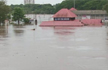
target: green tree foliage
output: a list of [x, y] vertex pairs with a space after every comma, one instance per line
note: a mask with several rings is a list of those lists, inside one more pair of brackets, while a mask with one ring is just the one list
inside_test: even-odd
[[28, 4], [24, 5], [20, 4], [21, 5], [11, 5], [12, 10], [14, 10], [14, 8], [19, 7], [23, 9], [26, 14], [29, 14], [27, 13], [32, 14], [51, 14], [55, 13], [55, 11], [54, 7], [50, 4]]
[[108, 4], [107, 4], [102, 8], [107, 11], [108, 14]]
[[103, 5], [103, 10], [106, 10], [108, 14], [108, 0], [106, 5], [105, 3], [104, 7]]
[[[26, 13], [29, 14], [27, 13], [31, 14], [33, 13], [34, 14], [53, 14], [57, 12], [59, 10], [63, 8], [68, 8], [69, 9], [73, 7], [74, 7], [74, 0], [63, 0], [62, 2], [54, 5], [48, 4], [31, 4], [21, 5], [23, 4], [19, 5], [11, 5], [12, 11], [15, 7], [19, 7], [24, 9], [25, 10], [25, 14]], [[107, 3], [107, 0], [75, 0], [75, 8], [79, 10], [102, 10], [103, 6]]]
[[11, 19], [11, 15], [9, 14], [7, 14], [7, 18], [8, 20]]
[[0, 1], [0, 23], [4, 23], [4, 21], [7, 17], [7, 15], [10, 11], [10, 7], [6, 5], [4, 1]]
[[19, 21], [21, 21], [24, 17], [24, 13], [22, 9], [18, 7], [17, 6], [14, 10], [12, 16], [13, 14], [13, 20], [18, 21], [18, 24], [21, 23]]
[[[79, 10], [102, 10], [103, 6], [107, 3], [107, 0], [75, 0], [75, 8]], [[69, 9], [73, 7], [74, 7], [74, 0], [66, 0], [62, 1], [60, 4], [56, 4], [55, 6], [56, 10], [57, 11], [63, 8], [68, 8]]]
[[29, 20], [30, 22], [29, 18], [24, 18], [24, 22], [25, 24], [29, 24], [30, 23]]
[[102, 10], [103, 6], [107, 3], [107, 0], [91, 0], [84, 5], [82, 6], [87, 10], [91, 9], [92, 10], [98, 10], [96, 9], [101, 10]]

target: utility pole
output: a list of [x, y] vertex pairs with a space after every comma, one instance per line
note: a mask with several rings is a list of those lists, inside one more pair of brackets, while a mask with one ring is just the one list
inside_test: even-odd
[[75, 0], [74, 1], [74, 9], [75, 7]]

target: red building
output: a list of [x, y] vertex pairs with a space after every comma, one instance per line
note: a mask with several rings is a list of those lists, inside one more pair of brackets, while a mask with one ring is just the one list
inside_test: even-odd
[[52, 21], [45, 21], [40, 24], [40, 26], [44, 26], [51, 27], [49, 26], [53, 27], [58, 26], [63, 26], [61, 27], [65, 26], [68, 27], [72, 27], [76, 26], [74, 27], [85, 26], [83, 25], [88, 26], [102, 26], [103, 24], [102, 25], [102, 20], [100, 19], [89, 19], [85, 18], [87, 19], [82, 19], [80, 20], [76, 19], [77, 15], [72, 12], [77, 9], [73, 8], [72, 8], [69, 10], [65, 8], [60, 10], [54, 15], [53, 16], [54, 20]]
[[103, 19], [82, 19], [81, 21], [83, 25], [84, 23], [84, 26], [102, 26], [103, 25], [102, 20]]
[[76, 11], [78, 10], [72, 7], [70, 10], [71, 11]]
[[80, 22], [74, 18], [77, 17], [76, 15], [69, 10], [65, 8], [63, 9], [62, 9], [59, 11], [54, 15], [53, 16], [54, 20], [52, 21], [45, 21], [40, 24], [40, 26], [49, 26], [47, 27], [52, 26], [52, 27], [55, 26], [53, 27], [58, 26], [72, 26], [70, 27], [75, 26], [83, 26], [83, 24], [81, 24], [81, 22]]
[[78, 17], [76, 15], [67, 9], [62, 9], [59, 11], [53, 16], [55, 22], [56, 21], [74, 21], [75, 19], [75, 17]]

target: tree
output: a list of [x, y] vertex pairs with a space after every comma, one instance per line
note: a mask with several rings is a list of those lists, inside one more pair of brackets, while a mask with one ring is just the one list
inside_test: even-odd
[[22, 9], [18, 7], [16, 8], [15, 8], [12, 15], [13, 15], [13, 20], [18, 21], [18, 24], [20, 24], [20, 22], [24, 17], [24, 13]]
[[12, 10], [14, 10], [14, 8], [19, 7], [25, 10], [23, 11], [27, 14], [53, 14], [60, 10], [60, 9], [64, 8], [68, 8], [69, 9], [73, 7], [74, 7], [74, 1], [75, 1], [75, 8], [79, 10], [102, 10], [103, 6], [107, 3], [107, 0], [66, 0], [61, 1], [63, 2], [54, 5], [48, 4], [31, 4], [21, 5], [23, 4], [17, 5], [11, 5]]
[[25, 24], [29, 24], [30, 22], [29, 18], [24, 18], [24, 20]]
[[0, 1], [0, 23], [4, 23], [4, 21], [7, 17], [7, 15], [10, 11], [10, 7], [6, 5], [4, 1]]
[[13, 10], [17, 7], [19, 7], [23, 9], [24, 11], [24, 13], [29, 14], [54, 14], [55, 12], [55, 8], [50, 4], [29, 4], [23, 5], [19, 4], [21, 5], [11, 5], [12, 10]]
[[103, 10], [106, 10], [107, 14], [108, 12], [108, 1], [107, 4], [106, 3], [103, 7]]

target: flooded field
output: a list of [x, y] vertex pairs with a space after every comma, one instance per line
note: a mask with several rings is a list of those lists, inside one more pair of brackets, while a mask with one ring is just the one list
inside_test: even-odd
[[16, 26], [11, 25], [7, 27], [1, 26], [0, 29], [0, 70], [108, 70], [108, 49], [107, 32], [106, 28], [104, 26], [102, 27], [85, 27], [67, 28], [58, 27], [52, 28], [45, 28], [47, 27], [42, 28], [38, 26], [37, 26], [35, 31], [31, 30], [34, 26], [33, 25], [17, 26]]

